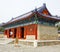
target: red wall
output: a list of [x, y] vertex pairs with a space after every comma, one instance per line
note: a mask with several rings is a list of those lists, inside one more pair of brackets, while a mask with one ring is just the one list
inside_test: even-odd
[[24, 29], [24, 33], [26, 39], [26, 35], [35, 35], [35, 39], [37, 39], [37, 25], [36, 24], [32, 24], [32, 25], [25, 26]]
[[6, 31], [5, 29], [4, 34], [7, 35], [7, 30]]
[[[23, 26], [24, 27], [24, 39], [26, 39], [26, 35], [35, 35], [35, 39], [37, 39], [37, 24], [31, 24], [31, 25]], [[17, 27], [17, 28], [11, 28], [12, 33], [13, 32], [13, 34], [11, 38], [14, 38], [15, 29], [16, 29], [16, 37], [18, 37], [19, 39], [21, 39], [21, 35], [23, 35], [21, 34], [22, 31], [21, 30], [22, 27]], [[10, 33], [9, 29], [5, 30], [5, 33], [9, 39], [10, 38], [9, 36], [10, 34], [9, 33]], [[6, 32], [7, 31], [7, 32]]]

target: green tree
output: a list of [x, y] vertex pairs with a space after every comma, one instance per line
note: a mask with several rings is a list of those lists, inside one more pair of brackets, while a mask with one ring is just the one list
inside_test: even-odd
[[60, 27], [58, 27], [58, 30], [60, 30]]
[[59, 28], [57, 29], [60, 30], [60, 22], [58, 22], [54, 25]]
[[0, 27], [0, 32], [4, 32], [4, 28], [2, 27]]

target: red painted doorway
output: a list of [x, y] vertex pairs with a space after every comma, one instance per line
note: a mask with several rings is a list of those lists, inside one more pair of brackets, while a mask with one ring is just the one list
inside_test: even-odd
[[24, 27], [21, 27], [21, 39], [24, 39]]

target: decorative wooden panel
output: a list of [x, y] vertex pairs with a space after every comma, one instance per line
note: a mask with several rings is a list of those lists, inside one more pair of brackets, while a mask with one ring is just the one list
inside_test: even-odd
[[43, 10], [42, 14], [43, 13], [44, 14], [49, 15], [49, 12], [47, 10]]
[[25, 39], [27, 35], [35, 35], [35, 39], [37, 39], [37, 25], [36, 24], [32, 24], [32, 25], [25, 26], [25, 32], [24, 30], [25, 37]]

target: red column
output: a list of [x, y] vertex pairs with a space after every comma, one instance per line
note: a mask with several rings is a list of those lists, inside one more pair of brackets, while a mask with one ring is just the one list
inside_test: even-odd
[[34, 34], [35, 32], [35, 38], [37, 41], [37, 24], [35, 24], [35, 29]]
[[18, 27], [18, 34], [19, 40], [21, 37], [21, 29], [22, 28]]
[[19, 27], [17, 27], [17, 30], [16, 37], [18, 37], [20, 40], [21, 36], [21, 28]]
[[7, 38], [9, 38], [9, 28], [7, 31]]
[[24, 29], [24, 38], [26, 39], [27, 32], [27, 28], [26, 27], [28, 26], [25, 26]]
[[16, 37], [18, 38], [18, 29], [17, 27]]

